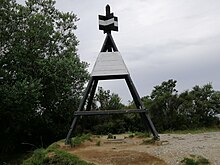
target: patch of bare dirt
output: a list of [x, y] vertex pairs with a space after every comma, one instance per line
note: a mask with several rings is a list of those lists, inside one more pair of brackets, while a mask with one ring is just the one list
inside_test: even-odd
[[97, 151], [89, 150], [83, 150], [79, 151], [73, 152], [73, 154], [79, 156], [80, 158], [89, 162], [92, 162], [98, 165], [142, 165], [152, 164], [157, 165], [165, 165], [167, 164], [163, 161], [155, 157], [143, 152], [132, 151], [126, 150], [122, 151], [118, 150], [114, 150], [110, 151], [110, 150], [103, 151], [95, 150]]
[[[106, 136], [100, 137], [101, 138], [94, 137], [92, 141], [88, 141], [81, 145], [73, 148], [67, 147], [63, 145], [61, 147], [70, 153], [76, 155], [82, 159], [99, 165], [172, 165], [181, 164], [181, 160], [190, 155], [198, 155], [202, 156], [206, 158], [214, 165], [220, 165], [220, 159], [219, 155], [220, 151], [220, 132], [211, 132], [213, 133], [191, 134], [186, 134], [182, 135], [178, 134], [160, 134], [161, 140], [155, 143], [151, 143], [150, 139], [142, 138], [126, 138], [129, 136], [125, 134], [121, 135], [116, 135], [116, 139], [108, 140]], [[100, 143], [100, 146], [96, 145]]]

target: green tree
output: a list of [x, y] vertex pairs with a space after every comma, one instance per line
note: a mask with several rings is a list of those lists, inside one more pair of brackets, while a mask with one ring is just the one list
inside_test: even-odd
[[178, 130], [183, 129], [191, 129], [201, 127], [206, 127], [216, 125], [218, 121], [215, 115], [220, 112], [220, 98], [219, 91], [214, 91], [214, 90], [211, 84], [207, 84], [201, 87], [197, 85], [190, 91], [189, 90], [185, 91], [180, 94], [178, 94], [175, 88], [177, 82], [173, 80], [167, 80], [169, 81], [162, 82], [162, 84], [158, 86], [155, 86], [150, 96], [146, 96], [142, 98], [142, 100], [147, 108], [149, 108], [150, 114], [155, 125], [158, 130], [162, 131], [170, 129]]
[[178, 115], [177, 122], [178, 127], [176, 128], [182, 130], [186, 129], [190, 129], [193, 128], [192, 123], [191, 117], [192, 103], [192, 96], [188, 90], [187, 90], [183, 92], [179, 95], [178, 99], [180, 104], [177, 110]]
[[219, 92], [214, 91], [214, 90], [211, 84], [210, 83], [201, 87], [197, 85], [193, 87], [193, 89], [189, 92], [189, 96], [190, 94], [192, 99], [191, 102], [191, 108], [190, 115], [192, 124], [196, 127], [201, 127], [210, 126], [214, 124], [216, 120], [215, 121], [215, 116], [218, 112], [219, 114], [220, 106], [220, 97]]
[[187, 90], [179, 95], [179, 100], [181, 103], [177, 110], [178, 110], [179, 118], [179, 122], [182, 126], [182, 128], [190, 128], [207, 127], [211, 126], [216, 125], [218, 121], [215, 116], [217, 114], [220, 112], [220, 98], [219, 91], [214, 91], [214, 90], [211, 84], [207, 84], [201, 87], [197, 85], [193, 87], [194, 88], [190, 91]]
[[75, 110], [78, 106], [79, 99], [85, 83], [88, 79], [87, 64], [81, 61], [76, 53], [78, 42], [74, 33], [76, 27], [75, 22], [78, 20], [75, 14], [67, 12], [68, 13], [61, 12], [56, 9], [54, 0], [28, 0], [24, 6], [16, 3], [16, 0], [0, 0], [0, 65], [0, 146], [2, 153], [10, 150], [14, 150], [17, 145], [26, 142], [37, 144], [44, 142], [48, 142], [63, 137], [67, 132], [74, 108]]
[[163, 130], [172, 129], [176, 127], [177, 112], [176, 109], [177, 109], [179, 105], [178, 100], [178, 91], [175, 89], [177, 81], [170, 79], [172, 80], [165, 81], [161, 83], [163, 84], [154, 87], [154, 88], [150, 96], [151, 97], [146, 97], [145, 100], [146, 107], [149, 107], [149, 110], [153, 121], [156, 127], [159, 131]]
[[[87, 129], [91, 130], [95, 133], [99, 134], [116, 133], [120, 133], [125, 131], [126, 125], [125, 127], [126, 124], [124, 120], [123, 116], [114, 114], [116, 115], [100, 116], [94, 116], [90, 118], [85, 119], [84, 122], [84, 127]], [[118, 94], [113, 93], [112, 94], [110, 90], [105, 90], [101, 87], [98, 87], [98, 89], [94, 99], [94, 103], [92, 103], [96, 105], [97, 110], [118, 110], [123, 108], [125, 106], [121, 103], [121, 99]], [[87, 121], [85, 126], [85, 120]]]
[[105, 90], [101, 87], [98, 87], [98, 90], [96, 95], [95, 96], [95, 101], [97, 102], [96, 104], [100, 105], [99, 108], [101, 110], [117, 110], [123, 108], [124, 105], [121, 103], [121, 99], [118, 94], [112, 93], [111, 94], [110, 90]]

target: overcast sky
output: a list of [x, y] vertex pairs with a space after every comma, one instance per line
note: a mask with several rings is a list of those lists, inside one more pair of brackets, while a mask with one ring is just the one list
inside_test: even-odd
[[[182, 92], [196, 85], [204, 85], [211, 82], [215, 90], [220, 90], [220, 78], [219, 74], [220, 68], [220, 0], [122, 0], [118, 1], [114, 0], [57, 0], [56, 6], [59, 10], [73, 12], [81, 19], [77, 23], [78, 28], [75, 32], [80, 43], [78, 50], [81, 60], [88, 62], [90, 65], [89, 69], [90, 73], [106, 36], [102, 32], [98, 30], [98, 14], [105, 15], [105, 5], [109, 4], [114, 15], [118, 17], [119, 25], [119, 32], [112, 32], [113, 37], [118, 48], [121, 53], [137, 89], [141, 97], [150, 94], [154, 87], [169, 79], [173, 79], [177, 80], [177, 89]], [[102, 81], [99, 85], [114, 92], [119, 94], [122, 98], [124, 103], [131, 99], [127, 86], [122, 79], [117, 81]]]

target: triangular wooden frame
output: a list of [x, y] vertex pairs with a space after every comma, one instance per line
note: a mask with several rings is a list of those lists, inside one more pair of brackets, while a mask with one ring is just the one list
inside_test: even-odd
[[[77, 120], [78, 120], [79, 116], [98, 115], [106, 115], [120, 113], [139, 113], [144, 124], [146, 128], [149, 128], [154, 137], [154, 139], [159, 139], [159, 136], [148, 114], [148, 112], [142, 103], [139, 95], [136, 89], [125, 64], [124, 65], [124, 69], [120, 70], [120, 72], [113, 70], [111, 74], [111, 70], [107, 71], [107, 75], [105, 70], [102, 71], [104, 72], [98, 73], [96, 70], [97, 64], [97, 60], [96, 63], [93, 68], [92, 75], [85, 90], [83, 97], [81, 100], [78, 110], [74, 112], [74, 118], [70, 129], [66, 138], [66, 144], [70, 144], [71, 142], [70, 138], [75, 128]], [[109, 80], [112, 79], [124, 79], [126, 82], [132, 96], [137, 109], [133, 110], [120, 110], [108, 111], [110, 110], [102, 111], [92, 111], [90, 110], [93, 98], [94, 98], [95, 92], [97, 87], [98, 81], [103, 80]], [[113, 52], [100, 52], [99, 56], [112, 54], [110, 55], [116, 55], [121, 54], [117, 51]], [[108, 50], [107, 47], [112, 50], [113, 50], [114, 44], [112, 44], [110, 39], [110, 45], [106, 45], [105, 41], [102, 50]], [[85, 109], [84, 106], [86, 105], [86, 101], [87, 105]], [[122, 60], [124, 63], [123, 59]]]
[[[142, 120], [147, 130], [149, 128], [155, 139], [159, 140], [159, 136], [149, 116], [148, 111], [144, 106], [141, 101], [140, 97], [136, 89], [132, 80], [125, 64], [118, 50], [111, 34], [111, 30], [108, 26], [107, 34], [105, 40], [100, 53], [97, 59], [92, 72], [91, 77], [86, 88], [84, 92], [83, 98], [81, 99], [80, 104], [78, 110], [74, 112], [74, 117], [69, 131], [66, 138], [65, 144], [72, 144], [70, 139], [75, 129], [76, 124], [79, 116], [98, 115], [107, 115], [114, 114], [139, 113]], [[91, 106], [95, 93], [97, 87], [98, 81], [103, 80], [109, 80], [111, 79], [124, 79], [129, 89], [137, 109], [127, 110], [117, 110], [95, 111], [91, 111]], [[110, 14], [110, 8], [107, 4], [106, 8], [107, 14]], [[105, 28], [104, 31], [105, 33]]]

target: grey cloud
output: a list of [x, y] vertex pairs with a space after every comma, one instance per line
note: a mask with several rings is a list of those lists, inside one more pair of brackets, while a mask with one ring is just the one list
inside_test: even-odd
[[[57, 8], [64, 11], [73, 11], [80, 19], [76, 33], [80, 43], [78, 52], [82, 60], [90, 63], [90, 71], [92, 67], [103, 43], [105, 36], [102, 32], [98, 30], [98, 14], [105, 14], [105, 5], [109, 3], [115, 15], [119, 17], [119, 33], [113, 33], [113, 37], [126, 63], [135, 84], [141, 96], [149, 94], [155, 85], [172, 78], [177, 80], [177, 87], [179, 91], [183, 91], [187, 89], [191, 89], [194, 85], [203, 85], [211, 81], [216, 91], [220, 89], [220, 78], [219, 73], [220, 67], [219, 63], [220, 59], [220, 0], [177, 0], [179, 1], [169, 0], [166, 1], [162, 0], [145, 0], [147, 1], [140, 0], [136, 1], [128, 0], [115, 1], [111, 0], [102, 0], [92, 1], [86, 0], [82, 2], [74, 0], [57, 0]], [[99, 84], [121, 95], [125, 103], [131, 99], [125, 83], [119, 80], [119, 82], [115, 81], [111, 82], [102, 82]]]

